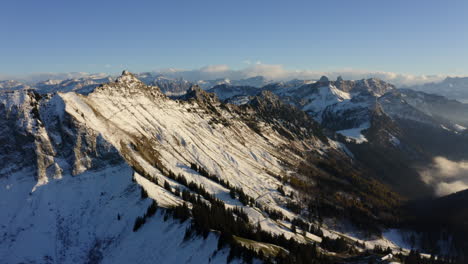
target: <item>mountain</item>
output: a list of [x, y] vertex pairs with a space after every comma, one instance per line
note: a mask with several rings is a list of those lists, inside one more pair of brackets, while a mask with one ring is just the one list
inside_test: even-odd
[[461, 102], [468, 103], [468, 77], [448, 77], [440, 82], [433, 82], [420, 85], [413, 86], [407, 87], [407, 88], [428, 93], [440, 95], [448, 98], [453, 100], [457, 100]]
[[[441, 235], [453, 234], [450, 240], [447, 243], [436, 245], [440, 248], [444, 248], [448, 252], [455, 252], [459, 250], [463, 250], [466, 251], [466, 248], [460, 249], [460, 245], [466, 245], [466, 237], [468, 234], [468, 226], [466, 220], [468, 217], [468, 210], [466, 206], [468, 199], [468, 190], [464, 190], [447, 196], [426, 200], [413, 201], [407, 204], [405, 210], [414, 217], [412, 219], [407, 228], [417, 230], [425, 233], [424, 237], [418, 237], [418, 240], [425, 241], [438, 241]], [[445, 234], [437, 232], [436, 230], [440, 230], [441, 228], [446, 229]]]
[[254, 96], [260, 93], [262, 89], [251, 86], [233, 86], [225, 84], [220, 84], [222, 85], [217, 85], [212, 88], [207, 90], [208, 92], [216, 94], [220, 100], [228, 101], [233, 103], [235, 99], [236, 100], [243, 99], [245, 100], [240, 102], [236, 104], [244, 104], [249, 100], [249, 96]]
[[0, 90], [8, 91], [23, 90], [34, 90], [38, 93], [43, 94], [58, 92], [64, 92], [73, 91], [85, 94], [92, 92], [96, 87], [103, 83], [109, 82], [113, 79], [110, 76], [104, 77], [101, 75], [89, 75], [89, 76], [80, 78], [60, 80], [50, 80], [42, 81], [35, 83], [30, 83], [28, 84], [12, 80], [0, 81]]
[[112, 79], [111, 77], [93, 76], [86, 77], [77, 79], [55, 80], [49, 80], [41, 82], [36, 83], [33, 85], [39, 93], [48, 94], [46, 93], [60, 92], [64, 92], [73, 91], [85, 94], [92, 92], [96, 87], [103, 83], [111, 81]]
[[406, 102], [414, 107], [435, 118], [444, 119], [449, 120], [457, 125], [454, 129], [457, 130], [462, 131], [465, 129], [462, 127], [468, 127], [468, 117], [466, 113], [468, 113], [468, 104], [461, 103], [457, 100], [447, 99], [446, 97], [442, 96], [423, 92], [419, 92], [407, 89], [401, 89], [400, 91]]
[[[392, 240], [395, 236], [388, 228], [399, 228], [406, 218], [401, 209], [404, 199], [383, 182], [374, 167], [364, 163], [353, 146], [383, 145], [390, 131], [394, 137], [401, 137], [397, 119], [388, 117], [378, 102], [371, 112], [369, 129], [363, 132], [369, 143], [349, 142], [324, 126], [312, 115], [286, 100], [277, 92], [263, 90], [242, 105], [226, 104], [214, 95], [193, 84], [184, 95], [171, 99], [157, 86], [146, 84], [131, 73], [125, 71], [113, 81], [100, 84], [89, 92], [62, 86], [63, 91], [53, 89], [47, 94], [30, 89], [0, 90], [0, 141], [4, 147], [0, 149], [0, 174], [1, 198], [0, 233], [4, 242], [0, 246], [0, 259], [7, 263], [150, 263], [251, 262], [333, 263], [346, 261], [351, 256], [362, 256], [367, 249], [381, 255], [379, 248], [388, 248], [396, 253], [408, 254], [408, 247]], [[318, 94], [338, 88], [322, 78], [313, 88], [309, 83], [300, 90], [306, 94]], [[359, 89], [359, 94], [369, 94], [373, 97], [380, 92]], [[340, 90], [330, 94], [336, 97], [348, 93]], [[392, 170], [389, 165], [380, 170]], [[353, 99], [342, 98], [345, 103]]]
[[[308, 257], [296, 249], [296, 245], [322, 241], [322, 232], [331, 232], [325, 223], [320, 233], [314, 226], [317, 212], [306, 208], [323, 208], [321, 217], [332, 217], [336, 209], [345, 214], [353, 210], [353, 221], [363, 227], [369, 216], [389, 222], [391, 213], [373, 216], [373, 211], [390, 212], [400, 198], [387, 190], [385, 200], [378, 191], [364, 194], [371, 184], [385, 190], [385, 186], [374, 182], [355, 167], [340, 145], [329, 140], [322, 134], [318, 124], [302, 112], [280, 101], [271, 94], [264, 94], [242, 107], [222, 104], [214, 95], [195, 87], [191, 88], [184, 99], [175, 101], [165, 96], [158, 87], [146, 85], [130, 73], [125, 72], [115, 81], [103, 84], [86, 94], [70, 91], [42, 94], [32, 90], [2, 91], [0, 109], [2, 126], [1, 140], [5, 147], [0, 150], [2, 165], [0, 180], [3, 187], [1, 229], [3, 243], [0, 250], [1, 258], [8, 263], [25, 262], [68, 262], [117, 263], [162, 261], [166, 263], [197, 262], [211, 258], [214, 263], [225, 262], [227, 258], [272, 257], [280, 258], [284, 254], [293, 259]], [[206, 202], [219, 209], [220, 222], [203, 220]], [[354, 208], [336, 195], [337, 191], [347, 197], [362, 197], [361, 209]], [[261, 256], [244, 249], [239, 251], [242, 245], [272, 248]], [[218, 241], [225, 236], [231, 251]], [[288, 243], [273, 235], [295, 239]], [[324, 248], [335, 250], [332, 245], [324, 244]], [[350, 190], [348, 181], [353, 181], [355, 186]], [[382, 239], [374, 243], [389, 243]], [[209, 213], [215, 218], [218, 211]], [[379, 220], [371, 223], [379, 227]]]
[[[468, 159], [468, 154], [463, 150], [467, 147], [466, 128], [466, 119], [468, 111], [465, 104], [439, 96], [406, 89], [398, 89], [394, 86], [378, 79], [367, 79], [352, 81], [339, 78], [335, 81], [331, 81], [324, 75], [320, 80], [313, 82], [298, 82], [269, 84], [260, 89], [252, 87], [240, 87], [225, 85], [210, 90], [226, 102], [246, 104], [252, 96], [263, 91], [273, 91], [281, 100], [306, 112], [327, 131], [335, 134], [336, 139], [346, 145], [353, 155], [355, 159], [370, 169], [383, 181], [405, 196], [416, 198], [415, 195], [430, 196], [432, 191], [421, 179], [418, 168], [430, 165], [434, 157], [441, 156], [458, 160]], [[421, 132], [425, 136], [418, 136]], [[414, 192], [415, 187], [418, 191]]]
[[241, 86], [247, 86], [259, 88], [264, 86], [272, 82], [264, 78], [263, 76], [254, 76], [256, 77], [245, 78], [247, 79], [231, 80], [226, 78], [222, 79], [208, 80], [198, 80], [196, 83], [205, 90], [210, 89], [218, 85], [222, 85]]
[[170, 79], [166, 78], [163, 76], [159, 76], [153, 81], [149, 83], [151, 85], [158, 86], [164, 94], [168, 95], [169, 96], [175, 96], [185, 94], [187, 91], [192, 85], [192, 83], [188, 81], [181, 78], [177, 79]]
[[0, 89], [5, 90], [19, 90], [26, 89], [30, 89], [32, 88], [28, 85], [24, 83], [18, 81], [12, 80], [7, 80], [3, 81], [0, 81]]
[[165, 95], [172, 96], [177, 96], [185, 94], [187, 90], [191, 87], [193, 83], [186, 80], [182, 78], [171, 78], [167, 76], [160, 74], [148, 72], [140, 73], [134, 75], [143, 82], [148, 85], [158, 86]]

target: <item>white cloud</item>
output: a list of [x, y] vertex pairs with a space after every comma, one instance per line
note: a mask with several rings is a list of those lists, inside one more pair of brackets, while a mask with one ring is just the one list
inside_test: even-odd
[[444, 182], [442, 182], [437, 185], [435, 189], [436, 194], [439, 196], [449, 195], [449, 194], [457, 192], [468, 189], [468, 183], [467, 183], [463, 181], [456, 181], [452, 182], [448, 182], [450, 183]]
[[298, 70], [290, 70], [279, 64], [263, 64], [259, 61], [253, 62], [250, 60], [245, 60], [246, 67], [239, 69], [233, 69], [226, 65], [212, 65], [203, 67], [199, 69], [187, 70], [178, 69], [180, 70], [171, 69], [171, 71], [163, 70], [156, 71], [165, 74], [170, 74], [179, 77], [183, 77], [189, 80], [194, 81], [202, 79], [220, 79], [218, 78], [238, 79], [247, 78], [261, 75], [268, 79], [275, 80], [308, 79], [317, 79], [324, 75], [332, 79], [342, 76], [345, 79], [350, 79], [354, 80], [366, 78], [378, 78], [389, 82], [399, 86], [404, 86], [421, 84], [429, 82], [436, 82], [441, 81], [448, 76], [444, 75], [417, 75], [378, 71], [373, 71], [353, 69], [344, 69], [332, 71]]
[[230, 71], [230, 69], [228, 65], [222, 64], [224, 65], [211, 65], [203, 67], [199, 70], [202, 72], [211, 73], [217, 73], [221, 72], [222, 73]]
[[457, 162], [449, 160], [443, 157], [437, 157], [433, 159], [433, 164], [428, 168], [424, 169], [420, 171], [421, 178], [425, 183], [434, 187], [435, 193], [436, 195], [441, 196], [446, 195], [463, 190], [468, 189], [468, 161], [461, 161]]
[[74, 79], [86, 77], [91, 76], [100, 77], [98, 76], [104, 77], [108, 74], [100, 73], [96, 74], [92, 74], [84, 72], [80, 72], [58, 73], [50, 73], [44, 72], [46, 73], [35, 73], [19, 75], [0, 74], [0, 80], [15, 80], [28, 83], [32, 83], [41, 81], [50, 80], [59, 80]]
[[[181, 69], [169, 68], [156, 70], [155, 72], [174, 77], [182, 77], [191, 81], [219, 79], [227, 78], [233, 80], [242, 79], [261, 75], [268, 79], [276, 81], [282, 80], [301, 79], [319, 79], [323, 74], [331, 79], [336, 79], [339, 75], [346, 79], [354, 80], [366, 78], [378, 78], [389, 82], [399, 86], [415, 85], [430, 82], [437, 82], [442, 80], [447, 76], [443, 75], [415, 75], [390, 72], [353, 69], [339, 69], [331, 71], [301, 70], [303, 69], [294, 70], [290, 70], [279, 64], [264, 64], [260, 61], [248, 60], [244, 60], [245, 68], [234, 69], [225, 64], [215, 65], [210, 65], [196, 69]], [[64, 79], [84, 77], [89, 75], [88, 73], [78, 72], [73, 73], [37, 73], [21, 75], [4, 75], [0, 74], [0, 80], [11, 79], [30, 82], [46, 80], [47, 79]], [[119, 68], [119, 66], [109, 65], [105, 65], [105, 69], [114, 68]], [[127, 68], [121, 65], [122, 70]]]

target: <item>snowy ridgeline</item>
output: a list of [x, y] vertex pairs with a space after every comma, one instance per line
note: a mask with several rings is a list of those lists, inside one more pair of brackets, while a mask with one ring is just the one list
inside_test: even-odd
[[[303, 242], [322, 242], [321, 238], [304, 230], [292, 231], [291, 220], [299, 216], [284, 207], [288, 199], [277, 190], [282, 184], [277, 175], [288, 175], [289, 171], [283, 167], [285, 161], [294, 164], [302, 160], [301, 156], [280, 146], [292, 143], [266, 124], [260, 124], [264, 132], [261, 136], [248, 127], [236, 113], [216, 108], [220, 118], [229, 119], [229, 125], [212, 122], [212, 114], [198, 101], [181, 102], [168, 99], [155, 87], [147, 87], [128, 73], [113, 83], [104, 85], [87, 96], [72, 92], [56, 94], [39, 102], [25, 94], [13, 96], [19, 100], [6, 102], [8, 116], [15, 112], [24, 121], [16, 128], [31, 136], [31, 149], [36, 155], [29, 165], [36, 162], [38, 166], [2, 170], [0, 176], [1, 226], [2, 244], [0, 248], [0, 259], [13, 263], [21, 262], [72, 263], [103, 259], [102, 263], [150, 263], [157, 261], [168, 263], [203, 263], [210, 259], [214, 262], [226, 262], [227, 251], [216, 252], [217, 236], [212, 234], [205, 240], [199, 237], [183, 243], [187, 223], [180, 224], [170, 219], [165, 221], [160, 212], [154, 216], [137, 232], [131, 232], [136, 217], [143, 215], [150, 203], [150, 199], [142, 200], [139, 193], [141, 187], [163, 207], [172, 207], [182, 203], [181, 199], [163, 188], [161, 183], [166, 182], [173, 189], [185, 187], [161, 172], [168, 171], [182, 175], [190, 182], [202, 185], [207, 192], [224, 202], [228, 208], [239, 207], [247, 214], [252, 224], [259, 224], [263, 230]], [[244, 205], [230, 195], [230, 189], [190, 168], [191, 163], [198, 164], [233, 187], [240, 188], [259, 205], [281, 212], [286, 220], [274, 220], [256, 206]], [[334, 238], [343, 237], [363, 243], [371, 249], [376, 245], [397, 250], [404, 246], [384, 238], [361, 239], [338, 232], [323, 226], [324, 235]], [[317, 140], [301, 143], [322, 155], [331, 149], [342, 150], [340, 143], [327, 145]], [[284, 192], [295, 195], [295, 189], [285, 186]], [[33, 105], [43, 106], [35, 117]], [[114, 161], [113, 151], [117, 151], [119, 159]], [[133, 174], [135, 168], [144, 175]]]

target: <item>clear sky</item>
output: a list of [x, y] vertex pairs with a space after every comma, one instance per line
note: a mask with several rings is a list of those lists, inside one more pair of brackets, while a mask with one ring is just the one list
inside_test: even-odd
[[3, 0], [0, 4], [0, 74], [18, 74], [38, 72], [116, 72], [124, 68], [136, 71], [149, 71], [162, 68], [177, 68], [192, 69], [209, 65], [226, 64], [233, 68], [245, 67], [246, 61], [270, 64], [280, 64], [289, 69], [333, 70], [347, 68], [417, 74], [468, 74], [468, 0], [371, 0], [280, 1], [270, 0], [230, 1], [176, 0], [166, 1], [42, 0]]

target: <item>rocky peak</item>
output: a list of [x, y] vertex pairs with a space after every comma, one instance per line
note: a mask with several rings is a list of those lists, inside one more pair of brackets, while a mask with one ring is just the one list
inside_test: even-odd
[[374, 78], [358, 80], [359, 81], [346, 80], [346, 81], [339, 77], [335, 83], [335, 86], [339, 89], [346, 92], [351, 93], [369, 93], [374, 96], [381, 96], [388, 92], [396, 89], [395, 86], [379, 79]]
[[253, 98], [249, 103], [250, 105], [257, 106], [267, 107], [272, 108], [276, 108], [283, 105], [283, 104], [279, 97], [275, 94], [270, 91], [264, 90], [261, 93], [254, 97]]
[[330, 82], [328, 78], [329, 77], [323, 76], [319, 79], [318, 83], [324, 84], [326, 85]]
[[181, 98], [187, 100], [193, 99], [199, 102], [200, 103], [219, 103], [219, 100], [215, 93], [210, 93], [204, 90], [198, 85], [192, 85], [187, 91], [186, 95]]
[[265, 90], [251, 99], [247, 105], [253, 108], [259, 117], [264, 121], [271, 124], [274, 124], [274, 129], [287, 138], [291, 139], [298, 138], [304, 139], [314, 136], [318, 138], [328, 145], [327, 141], [317, 123], [304, 112], [289, 104], [285, 103], [275, 94], [270, 91]]
[[124, 70], [121, 75], [116, 79], [116, 83], [122, 83], [137, 82], [142, 83], [135, 75], [126, 70]]
[[96, 88], [93, 94], [96, 93], [102, 94], [103, 93], [111, 95], [128, 96], [140, 94], [144, 94], [147, 96], [155, 98], [158, 97], [164, 97], [164, 95], [161, 91], [158, 86], [149, 86], [144, 83], [137, 78], [134, 74], [126, 70], [124, 70], [120, 76], [113, 82], [106, 83]]

